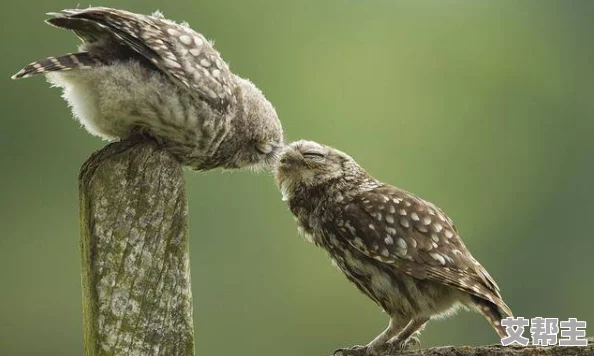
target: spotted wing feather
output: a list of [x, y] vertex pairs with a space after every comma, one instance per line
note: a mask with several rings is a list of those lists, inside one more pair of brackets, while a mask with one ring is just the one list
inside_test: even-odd
[[433, 280], [456, 288], [491, 302], [505, 310], [509, 310], [501, 299], [498, 287], [481, 265], [474, 259], [459, 237], [450, 219], [440, 210], [433, 205], [409, 193], [388, 185], [362, 192], [344, 206], [341, 223], [337, 225], [336, 232], [358, 250], [366, 255], [384, 263], [393, 265], [400, 270], [416, 278]]
[[64, 10], [54, 16], [76, 19], [84, 19], [96, 23], [102, 28], [109, 29], [118, 39], [151, 62], [179, 85], [217, 109], [222, 110], [228, 110], [235, 102], [234, 92], [235, 86], [232, 74], [227, 65], [221, 58], [219, 54], [203, 36], [186, 26], [165, 19], [160, 16], [147, 16], [134, 14], [126, 11], [100, 7], [94, 7], [82, 10]]
[[56, 57], [49, 57], [32, 63], [26, 66], [12, 77], [12, 79], [16, 79], [27, 78], [39, 74], [44, 74], [48, 72], [90, 68], [95, 66], [102, 65], [100, 59], [86, 52], [81, 52], [77, 53], [71, 53]]

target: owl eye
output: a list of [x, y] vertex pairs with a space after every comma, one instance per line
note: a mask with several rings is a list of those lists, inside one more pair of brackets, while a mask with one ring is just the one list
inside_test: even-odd
[[319, 152], [309, 151], [308, 152], [304, 152], [302, 153], [305, 158], [310, 159], [314, 161], [323, 161], [325, 157], [325, 155]]

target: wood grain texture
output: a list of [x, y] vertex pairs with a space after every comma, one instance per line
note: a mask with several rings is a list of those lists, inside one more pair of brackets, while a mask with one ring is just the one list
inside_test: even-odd
[[194, 340], [188, 245], [187, 202], [181, 164], [154, 142], [140, 139], [130, 139], [109, 145], [91, 156], [83, 166], [79, 175], [83, 298], [85, 352], [86, 356], [109, 355], [194, 355]]

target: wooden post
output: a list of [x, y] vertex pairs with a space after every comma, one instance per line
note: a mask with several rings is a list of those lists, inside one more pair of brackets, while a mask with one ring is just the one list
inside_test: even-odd
[[110, 355], [172, 355], [189, 356], [194, 354], [194, 342], [188, 244], [187, 203], [182, 168], [178, 161], [152, 141], [137, 139], [131, 139], [111, 144], [91, 156], [83, 166], [79, 175], [84, 328], [85, 356]]

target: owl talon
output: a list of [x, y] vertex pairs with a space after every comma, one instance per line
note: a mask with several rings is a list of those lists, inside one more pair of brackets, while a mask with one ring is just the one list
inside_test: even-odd
[[422, 348], [421, 342], [419, 338], [416, 336], [410, 336], [408, 340], [409, 348], [412, 349], [412, 346], [416, 346], [417, 348], [416, 352], [417, 351], [420, 351]]
[[404, 340], [397, 338], [387, 344], [388, 346], [387, 354], [392, 355], [397, 354], [401, 352], [413, 350], [416, 346], [419, 351], [421, 348], [421, 343], [418, 337], [412, 336]]
[[366, 356], [369, 354], [368, 351], [368, 347], [366, 346], [355, 345], [355, 346], [347, 348], [340, 348], [336, 350], [333, 352], [333, 356]]

